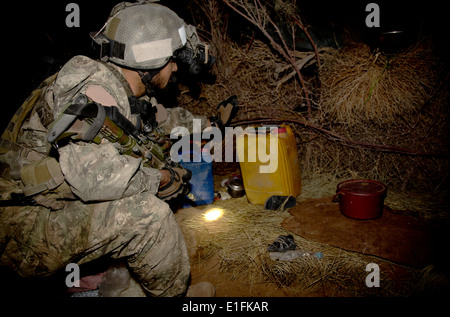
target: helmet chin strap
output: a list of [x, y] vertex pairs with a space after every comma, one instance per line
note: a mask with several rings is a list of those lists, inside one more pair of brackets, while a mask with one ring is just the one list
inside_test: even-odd
[[146, 90], [146, 94], [149, 96], [153, 94], [155, 91], [151, 83], [152, 78], [159, 72], [159, 68], [158, 70], [142, 71], [139, 70], [137, 71], [140, 77], [142, 82], [144, 85]]
[[151, 83], [152, 78], [159, 73], [160, 70], [167, 66], [167, 65], [171, 60], [172, 59], [168, 59], [164, 66], [161, 67], [156, 69], [144, 70], [146, 71], [141, 70], [137, 70], [142, 82], [144, 85], [146, 89], [146, 93], [148, 96], [152, 95], [155, 91]]

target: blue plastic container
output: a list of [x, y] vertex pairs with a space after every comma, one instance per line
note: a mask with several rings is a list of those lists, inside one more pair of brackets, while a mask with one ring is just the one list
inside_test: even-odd
[[[212, 161], [209, 154], [203, 153], [204, 157], [208, 156], [207, 160], [211, 162], [206, 162], [201, 154], [195, 152], [191, 152], [190, 157], [188, 161], [184, 161], [182, 157], [180, 164], [185, 168], [192, 172], [192, 176], [190, 182], [191, 188], [191, 192], [195, 198], [194, 205], [203, 205], [212, 203], [214, 200], [214, 189], [212, 167]], [[182, 208], [190, 207], [194, 204], [184, 203]]]

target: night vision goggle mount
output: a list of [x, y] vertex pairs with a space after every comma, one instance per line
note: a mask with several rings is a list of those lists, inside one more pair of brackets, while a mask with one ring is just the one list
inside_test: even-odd
[[176, 62], [186, 64], [188, 67], [190, 73], [194, 75], [198, 75], [202, 70], [202, 69], [207, 68], [211, 66], [215, 63], [215, 57], [208, 54], [207, 46], [198, 45], [193, 49], [186, 47], [184, 47], [174, 52], [174, 56], [173, 57]]

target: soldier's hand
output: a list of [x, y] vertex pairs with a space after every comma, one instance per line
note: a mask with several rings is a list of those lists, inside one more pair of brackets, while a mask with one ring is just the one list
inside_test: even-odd
[[217, 114], [209, 118], [212, 125], [214, 125], [220, 129], [223, 129], [231, 120], [236, 114], [238, 110], [238, 104], [237, 97], [234, 95], [223, 101], [217, 106]]
[[159, 188], [163, 187], [164, 186], [170, 182], [171, 178], [171, 174], [169, 170], [163, 169], [164, 170], [160, 170], [161, 176], [161, 178]]
[[174, 168], [164, 167], [161, 171], [161, 176], [162, 174], [159, 190], [156, 196], [161, 199], [166, 201], [176, 197], [181, 194], [187, 194], [188, 192], [186, 191], [189, 181], [191, 177], [191, 172], [188, 170], [180, 168]]

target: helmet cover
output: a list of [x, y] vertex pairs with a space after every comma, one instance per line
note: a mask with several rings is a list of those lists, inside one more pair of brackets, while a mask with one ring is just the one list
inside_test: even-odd
[[166, 7], [155, 3], [133, 4], [124, 2], [119, 4], [114, 7], [104, 30], [103, 34], [111, 43], [111, 53], [109, 57], [110, 61], [118, 65], [133, 69], [144, 70], [157, 69], [163, 67], [173, 55], [175, 51], [183, 47], [187, 43], [186, 30], [187, 26], [183, 20], [174, 12]]

